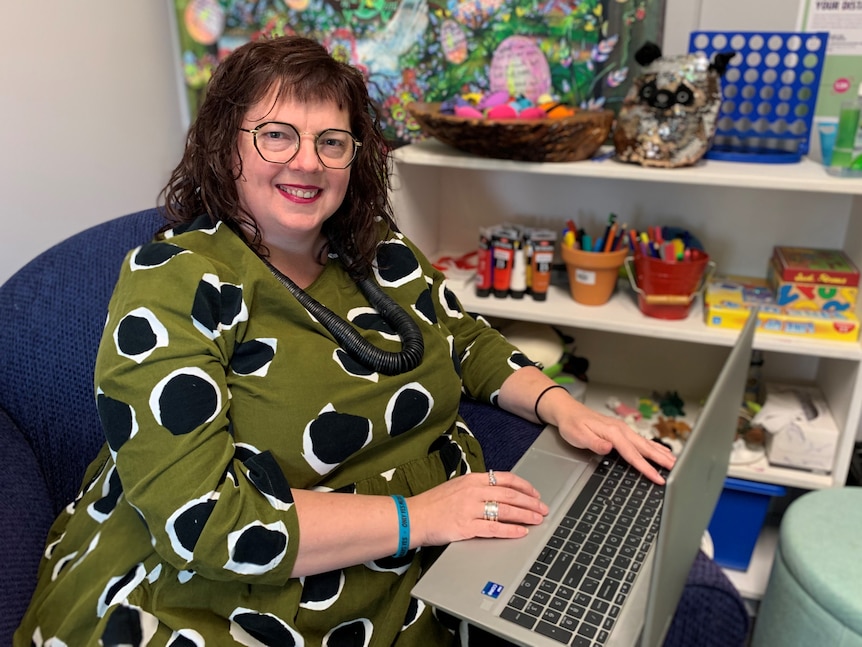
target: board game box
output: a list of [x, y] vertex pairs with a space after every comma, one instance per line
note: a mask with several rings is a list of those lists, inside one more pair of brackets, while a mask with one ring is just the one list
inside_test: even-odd
[[768, 268], [767, 279], [769, 286], [772, 290], [776, 305], [808, 310], [824, 310], [842, 312], [854, 312], [856, 307], [858, 292], [858, 288], [824, 284], [820, 283], [799, 283], [782, 280], [778, 266], [773, 259]]
[[773, 252], [773, 262], [781, 280], [792, 283], [815, 284], [822, 284], [840, 287], [857, 287], [859, 283], [859, 270], [843, 250], [835, 249], [824, 249], [801, 247], [775, 246]]
[[860, 334], [860, 323], [854, 312], [842, 312], [796, 309], [777, 305], [766, 280], [761, 278], [736, 276], [715, 276], [707, 285], [704, 297], [704, 319], [708, 326], [736, 329], [742, 328], [752, 307], [758, 306], [758, 332], [791, 336], [802, 338], [857, 342]]

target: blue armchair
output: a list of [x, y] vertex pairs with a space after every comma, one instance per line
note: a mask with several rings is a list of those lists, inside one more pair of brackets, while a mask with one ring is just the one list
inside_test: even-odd
[[[48, 529], [59, 511], [75, 497], [84, 471], [104, 441], [93, 397], [93, 368], [109, 300], [125, 251], [148, 241], [164, 221], [157, 208], [130, 214], [93, 227], [63, 241], [31, 261], [0, 287], [0, 432], [0, 575], [0, 645], [7, 645], [31, 597]], [[741, 598], [716, 564], [701, 554], [696, 559], [666, 644], [730, 646], [743, 645], [749, 621]], [[540, 431], [540, 427], [486, 405], [464, 401], [461, 412], [482, 442], [490, 468], [508, 470]]]

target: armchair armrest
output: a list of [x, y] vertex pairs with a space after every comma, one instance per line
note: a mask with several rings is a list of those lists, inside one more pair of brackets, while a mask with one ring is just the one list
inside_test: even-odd
[[482, 446], [487, 468], [502, 471], [510, 470], [541, 432], [544, 426], [532, 423], [492, 405], [479, 402], [465, 397], [461, 401], [459, 412]]
[[4, 583], [0, 590], [0, 645], [12, 644], [12, 636], [31, 598], [36, 582], [36, 574], [48, 531], [54, 519], [53, 509], [43, 475], [27, 441], [5, 411], [0, 409], [0, 514], [0, 570]]

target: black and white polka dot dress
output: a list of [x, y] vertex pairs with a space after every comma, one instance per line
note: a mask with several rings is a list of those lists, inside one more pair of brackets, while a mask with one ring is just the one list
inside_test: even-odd
[[[294, 646], [446, 645], [454, 639], [432, 611], [408, 595], [433, 550], [420, 550], [315, 576], [290, 578], [300, 533], [290, 488], [373, 494], [415, 494], [457, 475], [483, 468], [480, 447], [456, 413], [462, 391], [491, 402], [507, 376], [529, 362], [491, 328], [464, 313], [443, 279], [404, 237], [389, 233], [380, 245], [374, 279], [409, 312], [422, 331], [426, 350], [420, 367], [397, 376], [385, 376], [355, 362], [229, 228], [201, 219], [181, 233], [174, 231], [127, 255], [110, 307], [96, 366], [95, 398], [108, 442], [84, 478], [81, 494], [59, 517], [49, 536], [36, 594], [15, 640], [21, 645], [249, 645]], [[306, 292], [354, 325], [363, 336], [382, 349], [399, 351], [401, 342], [334, 260]], [[398, 531], [393, 505], [393, 535]]]

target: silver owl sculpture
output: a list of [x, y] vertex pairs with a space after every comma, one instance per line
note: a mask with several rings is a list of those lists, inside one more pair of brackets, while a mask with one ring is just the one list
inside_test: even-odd
[[722, 99], [720, 78], [725, 72], [734, 52], [718, 53], [711, 62], [702, 53], [662, 57], [660, 48], [652, 43], [646, 43], [635, 53], [635, 59], [644, 69], [642, 74], [635, 79], [619, 110], [613, 136], [616, 158], [621, 161], [645, 166], [670, 168], [694, 165], [705, 155], [712, 143]]

